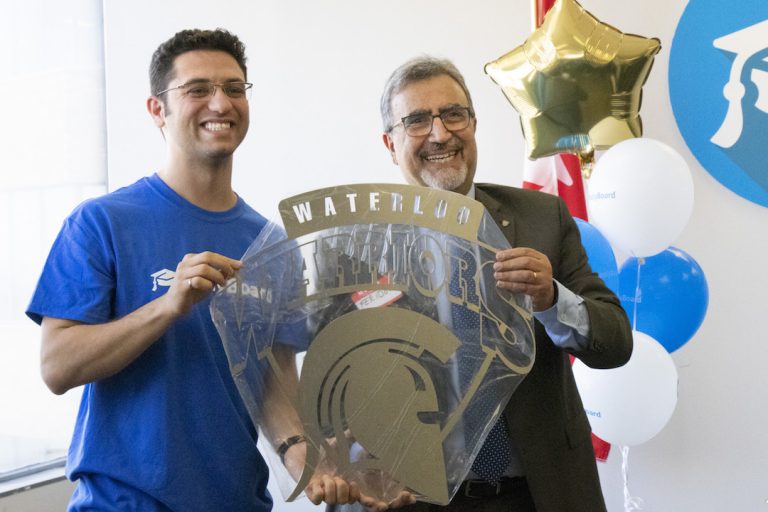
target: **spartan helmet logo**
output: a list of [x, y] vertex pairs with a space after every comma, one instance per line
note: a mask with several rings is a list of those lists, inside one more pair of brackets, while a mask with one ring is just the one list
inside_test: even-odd
[[[409, 310], [393, 307], [358, 310], [337, 318], [324, 328], [314, 340], [305, 358], [300, 387], [300, 410], [308, 442], [306, 467], [294, 492], [294, 496], [307, 486], [314, 470], [323, 457], [335, 463], [337, 475], [356, 475], [365, 493], [382, 496], [395, 496], [405, 485], [416, 492], [445, 502], [449, 500], [442, 441], [452, 428], [438, 412], [437, 392], [430, 369], [446, 363], [461, 344], [452, 332], [434, 320]], [[362, 447], [366, 455], [354, 461], [350, 458], [356, 447]], [[396, 489], [375, 488], [381, 485], [403, 485]], [[374, 478], [385, 473], [394, 478]]]

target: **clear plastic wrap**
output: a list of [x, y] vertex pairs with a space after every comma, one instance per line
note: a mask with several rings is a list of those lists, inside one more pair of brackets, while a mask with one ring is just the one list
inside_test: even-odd
[[[359, 483], [363, 493], [388, 502], [405, 488], [424, 501], [446, 505], [464, 479], [487, 434], [515, 389], [533, 365], [534, 351], [531, 305], [528, 296], [511, 294], [495, 286], [492, 269], [496, 251], [510, 246], [499, 228], [481, 204], [456, 194], [402, 185], [356, 185], [316, 191], [287, 199], [280, 204], [286, 229], [271, 223], [246, 252], [238, 277], [214, 294], [210, 310], [223, 342], [235, 382], [264, 441], [263, 446], [285, 498], [296, 498], [316, 473], [331, 473]], [[275, 445], [300, 432], [306, 438], [306, 461], [303, 468], [286, 468]], [[349, 200], [351, 194], [365, 198], [365, 209]]]

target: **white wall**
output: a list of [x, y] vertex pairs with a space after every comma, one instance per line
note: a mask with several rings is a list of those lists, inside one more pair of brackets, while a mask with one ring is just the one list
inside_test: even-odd
[[[523, 143], [517, 115], [482, 70], [484, 64], [520, 44], [530, 31], [530, 0], [483, 0], [471, 4], [460, 0], [393, 0], [389, 2], [267, 0], [253, 3], [245, 0], [168, 2], [105, 2], [110, 188], [125, 185], [163, 164], [164, 146], [143, 107], [147, 94], [147, 64], [156, 45], [180, 28], [225, 26], [242, 37], [248, 47], [251, 80], [256, 84], [251, 109], [251, 132], [236, 157], [236, 188], [241, 195], [269, 218], [279, 199], [301, 191], [348, 182], [401, 181], [397, 168], [391, 164], [380, 140], [378, 98], [387, 73], [407, 58], [425, 52], [452, 58], [465, 74], [474, 97], [479, 120], [480, 161], [477, 179], [515, 185], [520, 184]], [[762, 378], [768, 355], [765, 331], [760, 321], [764, 317], [766, 277], [760, 270], [768, 250], [768, 210], [740, 198], [716, 182], [692, 157], [675, 126], [667, 90], [667, 68], [672, 37], [685, 0], [582, 0], [582, 5], [596, 16], [626, 32], [659, 37], [663, 45], [644, 90], [642, 113], [646, 135], [674, 146], [687, 160], [693, 172], [696, 200], [692, 219], [675, 244], [693, 256], [703, 268], [711, 290], [708, 316], [695, 338], [673, 354], [680, 378], [678, 407], [669, 424], [657, 437], [629, 452], [630, 491], [645, 500], [645, 509], [657, 512], [700, 510], [768, 510], [768, 439], [766, 435], [768, 392]], [[624, 510], [620, 451], [615, 447], [608, 462], [599, 467], [610, 512]], [[313, 510], [306, 500], [304, 504], [280, 505], [277, 510]]]
[[249, 79], [255, 83], [251, 106], [251, 129], [245, 144], [239, 149], [236, 161], [236, 188], [241, 195], [269, 217], [279, 199], [298, 192], [348, 182], [400, 182], [399, 170], [390, 163], [380, 137], [379, 96], [388, 74], [405, 59], [425, 52], [452, 58], [465, 73], [479, 113], [480, 161], [480, 179], [513, 184], [519, 181], [519, 156], [523, 146], [516, 113], [507, 105], [500, 91], [483, 73], [483, 64], [511, 49], [530, 25], [528, 9], [516, 13], [515, 4], [525, 5], [526, 1], [506, 2], [494, 1], [468, 11], [461, 2], [434, 0], [397, 0], [384, 4], [348, 1], [226, 1], [222, 9], [205, 0], [180, 3], [141, 1], [135, 2], [110, 2], [105, 5], [107, 58], [109, 167], [111, 188], [132, 182], [163, 163], [164, 143], [142, 108], [148, 92], [147, 69], [151, 53], [159, 43], [181, 28], [222, 26], [238, 34], [247, 45], [249, 57]]

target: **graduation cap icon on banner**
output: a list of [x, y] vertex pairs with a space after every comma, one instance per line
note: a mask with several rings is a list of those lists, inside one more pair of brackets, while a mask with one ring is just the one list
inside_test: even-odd
[[756, 86], [758, 95], [754, 107], [768, 114], [768, 19], [717, 39], [713, 41], [713, 46], [725, 52], [731, 53], [736, 55], [731, 67], [729, 79], [723, 89], [723, 95], [728, 100], [729, 104], [724, 120], [717, 132], [710, 138], [711, 142], [723, 148], [729, 148], [736, 144], [742, 134], [744, 121], [742, 101], [746, 92], [746, 88], [743, 82], [743, 73], [752, 58], [761, 53], [767, 54], [760, 62], [767, 69], [760, 69], [759, 64], [751, 70], [750, 79]]

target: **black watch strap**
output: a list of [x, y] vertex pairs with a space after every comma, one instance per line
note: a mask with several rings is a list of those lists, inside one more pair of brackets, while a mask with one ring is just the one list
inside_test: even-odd
[[296, 444], [307, 441], [303, 434], [298, 434], [288, 438], [279, 445], [277, 449], [278, 454], [282, 463], [285, 464], [284, 457], [290, 447]]

